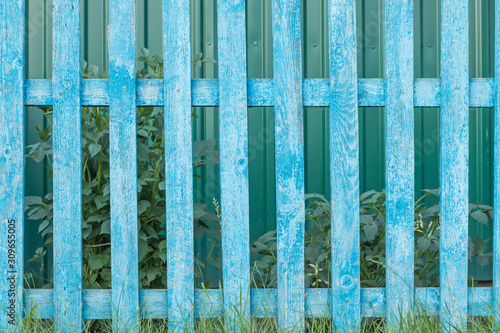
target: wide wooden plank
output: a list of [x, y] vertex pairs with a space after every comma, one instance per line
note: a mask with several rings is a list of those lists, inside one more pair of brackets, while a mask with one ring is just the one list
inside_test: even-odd
[[81, 316], [82, 302], [82, 166], [81, 140], [80, 61], [80, 5], [78, 0], [58, 0], [53, 3], [53, 94], [54, 98], [53, 119], [53, 186], [54, 190], [53, 211], [54, 285], [55, 326], [56, 331], [81, 330], [82, 324]]
[[468, 173], [469, 113], [468, 12], [468, 0], [443, 0], [441, 12], [441, 74], [440, 147], [440, 212], [441, 220], [440, 243], [440, 281], [441, 291], [440, 295], [441, 309], [447, 309], [440, 317], [444, 330], [455, 328], [465, 327], [467, 311], [467, 290], [468, 264], [467, 260], [468, 246]]
[[[88, 289], [83, 291], [83, 319], [111, 319], [111, 290], [92, 290]], [[141, 317], [154, 319], [167, 318], [168, 314], [165, 305], [171, 294], [171, 290], [141, 289], [140, 296]], [[278, 294], [276, 289], [251, 289], [250, 293], [251, 305], [251, 318], [275, 318], [278, 314]], [[195, 318], [214, 318], [223, 315], [223, 307], [220, 290], [208, 290], [195, 289]], [[385, 317], [387, 308], [385, 288], [361, 288], [360, 296], [361, 312], [361, 317]], [[305, 318], [329, 318], [331, 314], [329, 304], [331, 296], [331, 289], [314, 289], [305, 289]], [[490, 316], [493, 303], [492, 288], [484, 287], [480, 288], [467, 288], [467, 299], [468, 303], [467, 312], [469, 316]], [[51, 318], [54, 314], [53, 290], [45, 289], [32, 289], [26, 291], [26, 308], [31, 309], [37, 305], [36, 313], [43, 319]], [[415, 288], [414, 294], [416, 299], [427, 312], [428, 316], [438, 316], [440, 312], [439, 302], [440, 296], [439, 288]]]
[[335, 207], [336, 213], [331, 215], [332, 287], [332, 317], [335, 328], [341, 332], [348, 332], [358, 329], [360, 325], [360, 267], [359, 258], [360, 254], [359, 223], [359, 143], [358, 120], [356, 20], [356, 5], [355, 0], [329, 0], [330, 103], [330, 170], [331, 206]]
[[165, 163], [166, 228], [167, 242], [167, 286], [173, 292], [168, 300], [169, 329], [173, 332], [183, 332], [185, 328], [191, 331], [194, 327], [194, 244], [193, 221], [193, 180], [192, 157], [191, 82], [190, 20], [190, 1], [178, 0], [163, 0], [163, 37], [164, 63], [170, 66], [164, 66], [164, 89]]
[[135, 0], [111, 0], [109, 5], [110, 11], [109, 40], [109, 121], [110, 149], [109, 147], [111, 185], [110, 190], [111, 218], [111, 265], [112, 279], [113, 331], [128, 332], [138, 330], [139, 318], [138, 234], [137, 181], [137, 139], [136, 80], [135, 70], [136, 52], [136, 47]]
[[250, 252], [249, 229], [249, 203], [247, 97], [246, 42], [245, 9], [245, 0], [222, 0], [217, 2], [218, 30], [219, 123], [220, 184], [221, 190], [221, 209], [223, 276], [224, 313], [226, 320], [226, 329], [233, 331], [240, 331], [238, 323], [249, 318], [250, 314]]
[[0, 297], [2, 301], [3, 311], [0, 311], [0, 331], [22, 331], [23, 291], [24, 261], [24, 128], [24, 105], [23, 101], [24, 79], [24, 52], [25, 2], [21, 0], [10, 1], [2, 0], [0, 4], [0, 29], [1, 33], [0, 46], [0, 222], [1, 248], [0, 269], [3, 275], [0, 284]]
[[[500, 187], [500, 0], [496, 0], [495, 3], [495, 59], [494, 72], [496, 85], [495, 94], [494, 119], [494, 127], [493, 134], [494, 138], [493, 149], [493, 179], [494, 183], [493, 190], [493, 209], [496, 213], [493, 217], [493, 236], [492, 240], [493, 246], [493, 298], [496, 304], [500, 304], [500, 218]], [[500, 323], [500, 314], [496, 313], [496, 323]], [[496, 327], [497, 331], [500, 327]]]
[[413, 56], [413, 0], [385, 0], [385, 67], [386, 89], [385, 123], [386, 199], [386, 287], [388, 326], [398, 325], [402, 314], [410, 313], [413, 301], [414, 271], [413, 261], [414, 257], [414, 123], [413, 90], [414, 63]]
[[304, 191], [304, 149], [302, 95], [301, 27], [300, 0], [273, 0], [272, 5], [273, 46], [275, 133], [276, 207], [277, 239], [278, 324], [280, 329], [288, 329], [295, 332], [302, 332], [304, 328], [304, 227], [305, 212]]

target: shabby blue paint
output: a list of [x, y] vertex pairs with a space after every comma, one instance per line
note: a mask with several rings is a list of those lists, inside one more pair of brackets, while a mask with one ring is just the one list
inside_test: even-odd
[[330, 165], [331, 205], [336, 208], [336, 214], [331, 215], [332, 287], [332, 318], [335, 329], [341, 332], [348, 332], [360, 328], [360, 279], [359, 258], [360, 254], [359, 221], [359, 143], [358, 120], [357, 58], [356, 35], [356, 5], [355, 0], [329, 0], [329, 6], [330, 102]]
[[468, 239], [468, 188], [469, 100], [468, 24], [468, 0], [443, 0], [441, 12], [441, 99], [440, 122], [440, 211], [441, 220], [440, 241], [440, 307], [447, 310], [440, 318], [444, 332], [455, 328], [465, 327], [467, 311]]
[[[440, 79], [414, 79], [414, 99], [413, 103], [415, 107], [439, 107], [441, 103]], [[385, 82], [381, 79], [358, 79], [358, 106], [386, 106]], [[469, 107], [494, 107], [495, 99], [495, 80], [491, 78], [475, 78], [469, 80], [470, 84]], [[302, 105], [316, 107], [329, 106], [329, 79], [302, 79], [303, 84], [302, 99]], [[274, 88], [273, 79], [247, 79], [247, 85], [248, 107], [264, 106], [274, 106]], [[192, 97], [191, 102], [192, 106], [219, 106], [219, 88], [217, 79], [193, 79], [192, 84]], [[40, 105], [53, 105], [53, 96], [51, 80], [39, 79], [26, 80], [25, 89], [25, 105], [33, 106]], [[108, 80], [85, 79], [82, 83], [82, 106], [109, 106]], [[163, 93], [163, 80], [147, 79], [138, 79], [137, 84], [137, 106], [162, 106], [164, 98]]]
[[109, 5], [110, 9], [109, 42], [109, 92], [110, 171], [111, 239], [111, 254], [113, 330], [119, 332], [137, 331], [139, 327], [139, 287], [138, 236], [139, 224], [138, 220], [137, 177], [137, 132], [136, 123], [137, 119], [136, 100], [136, 75], [135, 71], [136, 51], [136, 33], [135, 29], [136, 5], [135, 0], [111, 0]]
[[278, 321], [279, 328], [301, 333], [304, 329], [304, 240], [305, 204], [304, 191], [304, 149], [302, 95], [301, 27], [300, 0], [272, 0], [273, 41], [274, 99], [275, 123], [275, 143], [276, 201], [277, 246]]
[[413, 59], [413, 0], [385, 0], [385, 65], [386, 99], [385, 113], [386, 187], [386, 286], [388, 326], [398, 325], [402, 314], [410, 313], [413, 306], [414, 266], [414, 122], [413, 89], [414, 76]]
[[[83, 291], [83, 319], [112, 319], [111, 301], [111, 289], [94, 289]], [[272, 318], [278, 316], [278, 293], [276, 289], [251, 289], [250, 295], [251, 311], [251, 316], [255, 318]], [[140, 294], [140, 302], [141, 312], [144, 317], [155, 319], [167, 318], [168, 314], [165, 304], [171, 291], [163, 289], [141, 289]], [[220, 317], [224, 311], [220, 290], [203, 290], [197, 289], [195, 293], [195, 318], [211, 318]], [[385, 288], [361, 288], [360, 297], [361, 316], [366, 318], [386, 316], [387, 307], [386, 292]], [[316, 288], [305, 290], [305, 318], [330, 318], [331, 314], [330, 307], [331, 289]], [[469, 316], [490, 316], [493, 303], [493, 288], [487, 287], [467, 288], [466, 296], [468, 303], [467, 312]], [[26, 290], [26, 303], [28, 310], [37, 304], [40, 318], [49, 319], [54, 315], [54, 295], [51, 289]], [[415, 288], [415, 297], [427, 311], [429, 316], [440, 316], [440, 288]]]
[[169, 329], [173, 332], [182, 332], [194, 329], [194, 242], [193, 219], [193, 193], [191, 95], [191, 62], [190, 39], [190, 5], [188, 1], [180, 0], [163, 0], [163, 37], [164, 63], [169, 65], [164, 67], [164, 107], [165, 149], [165, 176], [167, 255], [167, 285], [171, 292], [168, 302]]
[[248, 156], [247, 94], [245, 12], [245, 0], [222, 0], [217, 2], [218, 28], [219, 125], [219, 137], [221, 204], [222, 253], [223, 267], [223, 290], [226, 327], [229, 331], [239, 331], [238, 322], [249, 318], [250, 312], [250, 262]]
[[23, 101], [24, 81], [24, 41], [25, 21], [24, 16], [25, 4], [23, 0], [8, 1], [4, 0], [0, 2], [0, 231], [2, 247], [0, 253], [0, 270], [2, 274], [0, 285], [0, 293], [2, 308], [0, 312], [0, 331], [22, 331], [22, 317], [24, 306], [23, 278], [24, 274], [24, 128], [24, 105]]
[[79, 0], [60, 0], [54, 1], [53, 8], [53, 104], [53, 186], [54, 190], [53, 209], [54, 288], [54, 299], [55, 313], [54, 318], [56, 331], [81, 330], [82, 326], [81, 312], [82, 308], [82, 176], [81, 113], [80, 88], [81, 83], [80, 68], [80, 11]]

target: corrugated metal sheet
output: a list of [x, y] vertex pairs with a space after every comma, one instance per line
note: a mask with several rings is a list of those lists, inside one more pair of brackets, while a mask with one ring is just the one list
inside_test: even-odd
[[[249, 161], [251, 242], [267, 230], [275, 228], [275, 217], [273, 108], [251, 108], [249, 112]], [[492, 204], [492, 149], [493, 113], [491, 109], [471, 109], [470, 122], [470, 203]], [[328, 112], [323, 108], [304, 108], [305, 159], [305, 191], [328, 195], [329, 183]], [[383, 0], [358, 0], [357, 14], [358, 36], [358, 77], [383, 78]], [[360, 108], [360, 177], [361, 191], [384, 188], [384, 108]], [[304, 78], [328, 78], [328, 59], [327, 0], [302, 0], [303, 48]], [[423, 188], [437, 188], [439, 184], [439, 109], [415, 108], [415, 161], [416, 197]], [[27, 0], [27, 60], [26, 75], [30, 78], [51, 78], [51, 56], [52, 32], [51, 0]], [[272, 66], [271, 0], [247, 0], [247, 57], [249, 78], [272, 78]], [[440, 0], [415, 0], [415, 77], [439, 77], [439, 50]], [[486, 0], [470, 0], [470, 77], [493, 77], [493, 35], [494, 17], [493, 2]], [[108, 0], [82, 0], [82, 59], [107, 71], [107, 40]], [[216, 0], [192, 0], [192, 53], [202, 52], [205, 56], [217, 58]], [[137, 0], [137, 45], [162, 54], [161, 0]], [[202, 178], [195, 181], [195, 202], [205, 201], [208, 205], [219, 196], [218, 167], [207, 167], [202, 172]], [[217, 108], [195, 108], [199, 118], [193, 121], [195, 138], [218, 138]], [[36, 195], [51, 189], [42, 169], [29, 160], [26, 167], [27, 180], [26, 195]], [[42, 117], [31, 108], [26, 114], [27, 142], [36, 140], [35, 125], [43, 122]], [[30, 223], [27, 227], [27, 256], [31, 255], [42, 242], [37, 235], [37, 227]], [[194, 70], [193, 76], [197, 78], [217, 77], [217, 64], [205, 64], [203, 68]], [[469, 269], [476, 279], [491, 280], [491, 267], [481, 268], [474, 261]], [[480, 235], [487, 240], [491, 235], [491, 226], [486, 227], [470, 224], [471, 236]]]

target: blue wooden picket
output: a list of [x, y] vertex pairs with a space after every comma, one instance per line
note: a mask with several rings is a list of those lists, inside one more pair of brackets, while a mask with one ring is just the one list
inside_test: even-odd
[[442, 0], [441, 43], [441, 98], [440, 121], [440, 211], [441, 219], [440, 242], [440, 302], [442, 313], [439, 317], [445, 330], [455, 327], [464, 327], [467, 316], [468, 236], [468, 173], [469, 109], [468, 50], [468, 8], [469, 2], [465, 0]]
[[0, 43], [0, 185], [0, 234], [2, 238], [2, 245], [0, 263], [0, 268], [3, 275], [0, 284], [0, 295], [3, 309], [0, 313], [0, 331], [5, 332], [9, 329], [13, 332], [17, 324], [17, 331], [22, 332], [22, 326], [20, 321], [24, 304], [23, 294], [24, 256], [23, 240], [24, 236], [24, 207], [23, 203], [24, 191], [24, 110], [23, 94], [24, 74], [24, 34], [25, 22], [24, 15], [25, 5], [24, 0], [8, 1], [0, 1], [0, 35], [2, 39]]
[[385, 66], [386, 88], [385, 124], [386, 160], [386, 282], [387, 312], [389, 325], [397, 324], [402, 315], [410, 312], [412, 303], [414, 284], [414, 155], [413, 70], [413, 0], [385, 0]]
[[222, 0], [217, 3], [218, 27], [218, 40], [219, 50], [218, 54], [219, 82], [219, 130], [220, 134], [219, 141], [221, 196], [221, 219], [222, 241], [224, 308], [229, 320], [226, 325], [228, 330], [239, 330], [237, 323], [249, 318], [250, 312], [250, 296], [249, 211], [248, 155], [247, 94], [246, 51], [245, 0]]
[[291, 328], [295, 331], [300, 332], [304, 330], [304, 228], [305, 213], [304, 180], [304, 152], [302, 102], [302, 77], [300, 0], [272, 0], [273, 42], [275, 138], [276, 200], [277, 248], [278, 317], [278, 324], [281, 329]]
[[165, 166], [167, 257], [167, 286], [169, 290], [168, 305], [169, 329], [173, 332], [180, 332], [194, 328], [194, 263], [193, 194], [191, 95], [191, 62], [190, 39], [190, 6], [188, 1], [182, 0], [163, 0], [163, 37], [164, 63], [169, 65], [164, 65], [164, 112], [165, 144]]
[[81, 112], [80, 89], [81, 84], [80, 63], [80, 2], [76, 0], [62, 0], [54, 2], [53, 7], [53, 105], [53, 227], [54, 267], [54, 288], [55, 326], [56, 330], [66, 331], [70, 329], [77, 331], [81, 330], [82, 326], [81, 314], [82, 308], [82, 169]]
[[137, 185], [137, 139], [136, 120], [137, 116], [136, 103], [136, 84], [135, 63], [136, 59], [135, 6], [135, 0], [110, 0], [109, 49], [109, 89], [110, 93], [109, 110], [109, 121], [110, 143], [109, 154], [110, 160], [111, 246], [111, 270], [112, 278], [113, 330], [120, 332], [138, 331], [139, 305], [138, 218]]
[[[441, 57], [441, 78], [413, 79], [413, 0], [385, 0], [385, 79], [357, 79], [356, 0], [328, 0], [330, 79], [302, 79], [300, 0], [272, 0], [274, 79], [247, 79], [245, 0], [218, 0], [218, 79], [191, 80], [190, 1], [163, 0], [163, 36], [164, 80], [136, 80], [135, 0], [110, 0], [109, 80], [82, 80], [80, 73], [80, 2], [76, 0], [54, 0], [53, 69], [52, 80], [24, 80], [24, 0], [0, 0], [0, 227], [2, 236], [0, 266], [5, 277], [0, 284], [1, 306], [14, 305], [15, 320], [19, 322], [24, 310], [37, 306], [39, 318], [53, 318], [58, 331], [81, 331], [83, 319], [112, 319], [114, 331], [137, 331], [140, 317], [167, 318], [172, 332], [194, 331], [194, 318], [224, 317], [228, 330], [238, 330], [238, 321], [254, 318], [277, 317], [279, 328], [304, 332], [304, 318], [333, 318], [335, 328], [343, 332], [359, 330], [362, 317], [386, 316], [390, 325], [398, 322], [400, 313], [411, 311], [415, 299], [428, 309], [428, 315], [440, 316], [444, 331], [465, 326], [466, 316], [490, 316], [490, 307], [500, 304], [500, 216], [494, 214], [493, 288], [467, 288], [468, 213], [468, 107], [494, 107], [494, 210], [500, 210], [500, 56], [495, 58], [495, 78], [470, 79], [468, 71], [468, 0], [442, 0]], [[24, 106], [53, 105], [54, 225], [54, 290], [23, 290]], [[81, 106], [109, 106], [110, 124], [112, 289], [82, 291], [82, 197]], [[194, 289], [194, 271], [192, 135], [192, 106], [219, 106], [223, 291]], [[164, 106], [167, 289], [139, 290], [138, 263], [139, 232], [138, 225], [136, 139], [137, 106]], [[248, 136], [247, 107], [274, 106], [276, 151], [277, 289], [250, 289]], [[387, 255], [387, 288], [360, 288], [359, 144], [358, 113], [358, 106], [385, 106], [386, 121]], [[326, 289], [304, 289], [304, 242], [305, 220], [303, 106], [330, 108], [330, 145], [332, 221], [331, 239], [332, 255], [331, 287]], [[441, 107], [440, 203], [442, 223], [440, 234], [440, 288], [413, 288], [414, 242], [414, 148], [413, 107]], [[0, 312], [0, 331], [9, 330], [10, 308]], [[495, 26], [495, 55], [500, 55], [500, 23]], [[500, 0], [495, 1], [495, 22], [500, 22]]]
[[357, 69], [356, 22], [356, 0], [344, 0], [340, 1], [330, 0], [329, 7], [330, 73], [330, 153], [331, 197], [332, 207], [336, 207], [337, 214], [331, 216], [332, 222], [331, 236], [332, 248], [332, 318], [337, 329], [343, 332], [347, 332], [360, 327], [360, 279], [359, 258], [360, 254], [359, 205], [359, 155]]

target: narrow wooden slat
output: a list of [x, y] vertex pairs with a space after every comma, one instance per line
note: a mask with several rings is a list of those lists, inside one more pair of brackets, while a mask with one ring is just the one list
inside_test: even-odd
[[467, 311], [467, 288], [468, 266], [467, 258], [468, 248], [468, 180], [469, 104], [468, 21], [468, 0], [443, 0], [441, 13], [441, 69], [440, 152], [440, 212], [441, 220], [440, 243], [440, 284], [441, 288], [440, 299], [442, 314], [440, 318], [444, 330], [448, 330], [452, 327], [459, 328], [465, 326]]
[[190, 2], [183, 0], [163, 0], [163, 37], [164, 63], [169, 65], [164, 67], [165, 84], [164, 88], [165, 150], [165, 175], [167, 254], [167, 286], [172, 292], [168, 300], [169, 329], [173, 332], [182, 332], [186, 329], [191, 330], [194, 326], [194, 245], [193, 222], [193, 189], [191, 111], [191, 63], [190, 40]]
[[[84, 290], [83, 313], [83, 319], [111, 319], [111, 290]], [[171, 290], [141, 289], [140, 294], [140, 304], [142, 316], [146, 318], [156, 319], [167, 318], [168, 314], [165, 305], [171, 294]], [[256, 318], [275, 318], [278, 314], [278, 294], [276, 289], [251, 289], [250, 295], [251, 301], [251, 317]], [[195, 294], [195, 318], [208, 318], [221, 317], [223, 313], [223, 307], [220, 290], [206, 290], [196, 289]], [[305, 289], [305, 318], [329, 318], [331, 314], [330, 306], [331, 289]], [[361, 316], [366, 318], [375, 317], [384, 317], [386, 313], [386, 288], [361, 288]], [[468, 306], [467, 310], [469, 316], [490, 316], [493, 303], [493, 288], [483, 287], [481, 288], [468, 288], [467, 293]], [[53, 291], [46, 289], [32, 289], [26, 291], [26, 309], [32, 309], [36, 304], [37, 308], [37, 315], [44, 319], [52, 318], [54, 312]], [[415, 288], [415, 298], [427, 312], [428, 316], [438, 316], [440, 312], [439, 302], [440, 296], [439, 288]]]
[[414, 125], [413, 90], [414, 63], [413, 56], [413, 0], [385, 0], [385, 66], [386, 88], [385, 124], [386, 162], [386, 284], [388, 325], [398, 325], [402, 315], [410, 313], [413, 301], [414, 271]]
[[110, 13], [109, 38], [109, 99], [110, 167], [111, 241], [111, 251], [113, 330], [122, 332], [138, 331], [139, 315], [138, 237], [137, 176], [136, 82], [135, 71], [136, 54], [135, 0], [111, 0], [109, 5]]
[[301, 333], [304, 329], [304, 225], [305, 213], [304, 190], [304, 148], [302, 98], [301, 26], [300, 0], [272, 0], [274, 89], [275, 133], [275, 161], [276, 181], [277, 265], [278, 300], [278, 324], [281, 329], [287, 329]]
[[2, 275], [0, 286], [0, 297], [2, 301], [2, 311], [0, 311], [0, 331], [22, 331], [23, 291], [24, 261], [24, 147], [24, 105], [23, 100], [24, 78], [24, 52], [25, 4], [24, 0], [1, 0], [0, 5], [0, 132], [0, 233], [1, 237], [0, 268]]
[[[493, 136], [494, 134], [493, 155], [494, 162], [493, 169], [494, 172], [493, 177], [494, 182], [493, 191], [494, 199], [493, 234], [493, 298], [497, 309], [500, 305], [500, 212], [500, 127], [500, 0], [495, 0], [495, 56], [495, 64], [494, 71], [496, 87], [495, 92], [494, 125]], [[500, 324], [500, 314], [496, 313], [496, 322]], [[500, 326], [494, 329], [500, 330]]]
[[[415, 79], [414, 86], [414, 107], [437, 107], [441, 106], [440, 79]], [[380, 79], [358, 79], [358, 106], [385, 106], [386, 101], [385, 88], [385, 82]], [[247, 79], [248, 107], [267, 106], [274, 106], [274, 85], [272, 79]], [[192, 97], [191, 102], [192, 106], [219, 106], [219, 92], [217, 79], [193, 79], [192, 84]], [[470, 79], [470, 96], [469, 103], [470, 107], [493, 107], [495, 100], [495, 80], [491, 78], [480, 78], [478, 79]], [[87, 106], [109, 106], [108, 80], [87, 79], [82, 81], [82, 89], [81, 104]], [[303, 79], [303, 106], [329, 106], [329, 79]], [[137, 84], [137, 106], [163, 106], [163, 80], [147, 79], [138, 79]], [[50, 80], [26, 80], [25, 87], [25, 105], [29, 106], [44, 105], [52, 105], [53, 101], [52, 94], [52, 85]]]
[[250, 315], [250, 255], [249, 230], [248, 140], [247, 107], [246, 50], [245, 0], [222, 0], [217, 2], [218, 30], [218, 46], [219, 108], [219, 136], [221, 203], [223, 278], [223, 296], [226, 321], [226, 328], [231, 331], [239, 330], [238, 321], [248, 319]]
[[55, 328], [62, 331], [73, 330], [80, 331], [82, 326], [81, 314], [82, 304], [82, 194], [81, 112], [80, 91], [81, 78], [80, 73], [80, 3], [76, 0], [56, 0], [53, 5], [53, 89], [54, 97], [53, 120], [53, 186], [54, 190], [53, 213], [54, 283]]
[[341, 332], [350, 332], [359, 328], [360, 324], [360, 275], [359, 258], [360, 254], [359, 223], [359, 143], [358, 122], [356, 19], [356, 5], [355, 0], [329, 0], [330, 97], [330, 164], [331, 206], [336, 208], [336, 214], [331, 215], [332, 287], [332, 318], [334, 327]]

